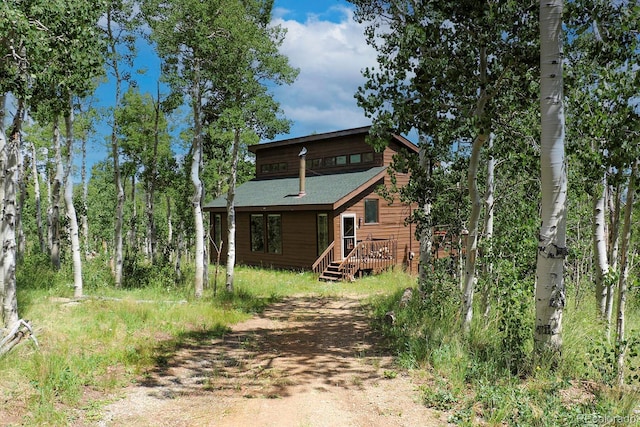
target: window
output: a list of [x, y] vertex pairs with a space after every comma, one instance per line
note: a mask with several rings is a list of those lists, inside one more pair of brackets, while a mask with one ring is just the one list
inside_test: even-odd
[[282, 252], [282, 245], [281, 222], [281, 214], [269, 214], [267, 217], [267, 249], [268, 253], [281, 254]]
[[346, 165], [347, 163], [347, 156], [345, 155], [341, 155], [343, 156], [337, 156], [335, 161], [336, 165]]
[[286, 171], [288, 167], [287, 163], [285, 162], [280, 162], [282, 163], [263, 164], [260, 169], [262, 173], [272, 173], [282, 171]]
[[329, 245], [329, 238], [328, 215], [325, 213], [321, 213], [317, 215], [317, 241], [318, 251], [317, 255], [320, 256]]
[[362, 162], [362, 155], [360, 154], [352, 154], [351, 156], [350, 154], [349, 163], [352, 164], [357, 164]]
[[311, 159], [310, 162], [310, 166], [313, 168], [318, 168], [322, 167], [322, 158], [318, 158], [314, 159]]
[[372, 152], [368, 152], [370, 153], [363, 153], [362, 156], [362, 162], [365, 163], [370, 163], [374, 161], [374, 153]]
[[282, 254], [282, 237], [281, 214], [270, 214], [266, 215], [260, 214], [252, 214], [250, 220], [250, 230], [251, 252], [266, 252], [276, 254]]
[[214, 215], [213, 232], [213, 242], [217, 247], [219, 251], [220, 248], [220, 244], [222, 241], [222, 229], [221, 214], [216, 214]]
[[264, 216], [261, 214], [251, 214], [250, 227], [251, 251], [256, 252], [264, 252]]
[[365, 199], [365, 224], [378, 223], [378, 199]]
[[335, 166], [336, 164], [336, 157], [328, 157], [324, 159], [324, 163], [326, 167]]

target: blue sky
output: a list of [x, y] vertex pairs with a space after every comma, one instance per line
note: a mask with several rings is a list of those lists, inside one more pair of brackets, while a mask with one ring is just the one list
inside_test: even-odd
[[[365, 43], [364, 28], [352, 19], [353, 6], [343, 0], [275, 0], [272, 22], [287, 29], [287, 34], [280, 51], [289, 58], [292, 66], [300, 69], [300, 74], [293, 85], [273, 88], [274, 96], [284, 110], [285, 115], [293, 124], [290, 133], [278, 135], [277, 140], [368, 125], [370, 122], [356, 103], [354, 95], [359, 85], [364, 82], [361, 72], [364, 68], [375, 64], [376, 52]], [[151, 46], [141, 41], [138, 45], [138, 55], [134, 64], [135, 70], [144, 70], [143, 74], [134, 72], [133, 76], [142, 92], [149, 92], [155, 97], [160, 63]], [[96, 150], [89, 154], [89, 163], [105, 159], [107, 151], [104, 141], [110, 130], [105, 124], [96, 136]], [[100, 105], [113, 105], [115, 96], [112, 84], [106, 83], [99, 88], [96, 94]]]

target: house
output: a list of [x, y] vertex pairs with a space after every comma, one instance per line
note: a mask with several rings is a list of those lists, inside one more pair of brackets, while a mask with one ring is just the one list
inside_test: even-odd
[[[387, 170], [394, 155], [402, 149], [417, 154], [418, 148], [404, 137], [393, 135], [386, 148], [378, 154], [365, 141], [370, 127], [352, 129], [313, 135], [250, 146], [249, 150], [255, 154], [256, 178], [237, 187], [235, 200], [236, 222], [236, 259], [239, 264], [265, 266], [277, 268], [314, 270], [327, 280], [353, 278], [365, 272], [376, 272], [397, 264], [415, 273], [417, 266], [419, 245], [414, 236], [414, 226], [405, 224], [405, 219], [410, 216], [412, 207], [395, 200], [391, 205], [375, 191], [381, 185], [390, 185]], [[222, 247], [227, 248], [227, 227], [226, 196], [205, 204], [204, 209], [210, 213], [212, 242], [222, 242]], [[398, 185], [407, 182], [409, 177], [405, 174], [397, 174]], [[224, 262], [226, 249], [220, 254]], [[217, 254], [213, 245], [210, 254]]]

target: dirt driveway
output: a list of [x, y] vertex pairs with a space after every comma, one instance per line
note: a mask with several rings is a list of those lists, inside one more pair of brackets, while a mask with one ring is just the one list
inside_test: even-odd
[[321, 297], [293, 297], [272, 305], [260, 315], [237, 325], [221, 339], [195, 337], [146, 378], [124, 390], [123, 398], [105, 408], [99, 426], [248, 426], [252, 427], [323, 426], [446, 426], [446, 414], [427, 408], [419, 402], [418, 386], [408, 374], [393, 366], [392, 358], [377, 347], [360, 302], [356, 297], [327, 298]]

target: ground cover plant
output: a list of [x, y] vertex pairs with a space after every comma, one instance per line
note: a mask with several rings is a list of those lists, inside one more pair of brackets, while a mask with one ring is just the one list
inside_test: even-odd
[[[407, 287], [414, 287], [415, 278], [399, 271], [336, 284], [320, 282], [310, 273], [242, 267], [237, 270], [237, 289], [233, 295], [221, 291], [213, 298], [213, 276], [203, 298], [196, 300], [186, 287], [159, 282], [119, 289], [108, 286], [109, 274], [98, 280], [105, 268], [102, 260], [92, 263], [94, 279], [82, 300], [73, 299], [73, 287], [69, 285], [70, 271], [49, 272], [33, 260], [26, 260], [20, 274], [20, 300], [27, 318], [33, 322], [40, 347], [27, 341], [0, 360], [2, 419], [8, 424], [69, 425], [79, 418], [90, 421], [125, 385], [145, 377], [145, 372], [162, 365], [186, 339], [218, 337], [230, 331], [233, 324], [260, 312], [269, 304], [291, 295], [312, 295], [327, 297], [358, 294], [364, 296], [372, 320], [396, 356], [399, 371], [408, 370], [423, 379], [420, 391], [424, 405], [447, 413], [449, 422], [462, 425], [582, 425], [591, 419], [632, 420], [639, 403], [634, 350], [630, 351], [628, 387], [616, 387], [611, 346], [595, 338], [602, 335], [602, 326], [591, 312], [574, 303], [567, 306], [565, 351], [559, 365], [554, 367], [531, 359], [531, 323], [506, 318], [517, 314], [493, 309], [485, 319], [476, 319], [468, 341], [459, 332], [459, 300], [446, 290], [455, 290], [456, 284], [441, 277], [442, 303], [431, 307], [416, 289], [405, 308], [400, 308], [399, 300]], [[629, 315], [632, 330], [637, 327], [637, 304]], [[389, 311], [394, 311], [395, 321], [392, 325], [385, 320]], [[526, 306], [520, 315], [525, 319], [531, 317]], [[395, 377], [398, 371], [392, 370], [385, 377]]]
[[213, 275], [202, 299], [195, 299], [188, 286], [177, 285], [155, 271], [153, 280], [141, 279], [138, 286], [130, 281], [128, 286], [118, 289], [113, 287], [106, 260], [96, 259], [88, 263], [86, 294], [81, 300], [74, 299], [70, 267], [56, 272], [47, 267], [48, 263], [39, 256], [25, 258], [18, 275], [20, 293], [18, 297], [26, 319], [32, 322], [39, 346], [28, 340], [0, 360], [0, 375], [3, 379], [0, 394], [3, 403], [0, 415], [3, 424], [67, 425], [72, 423], [78, 412], [97, 412], [107, 401], [109, 395], [144, 375], [145, 371], [163, 363], [171, 352], [190, 337], [216, 337], [227, 333], [233, 324], [262, 311], [268, 304], [288, 295], [338, 296], [344, 293], [380, 294], [401, 287], [408, 278], [403, 275], [390, 276], [385, 280], [369, 277], [355, 283], [330, 284], [318, 281], [314, 274], [242, 267], [237, 270], [237, 289], [232, 295], [220, 290], [213, 296]]

